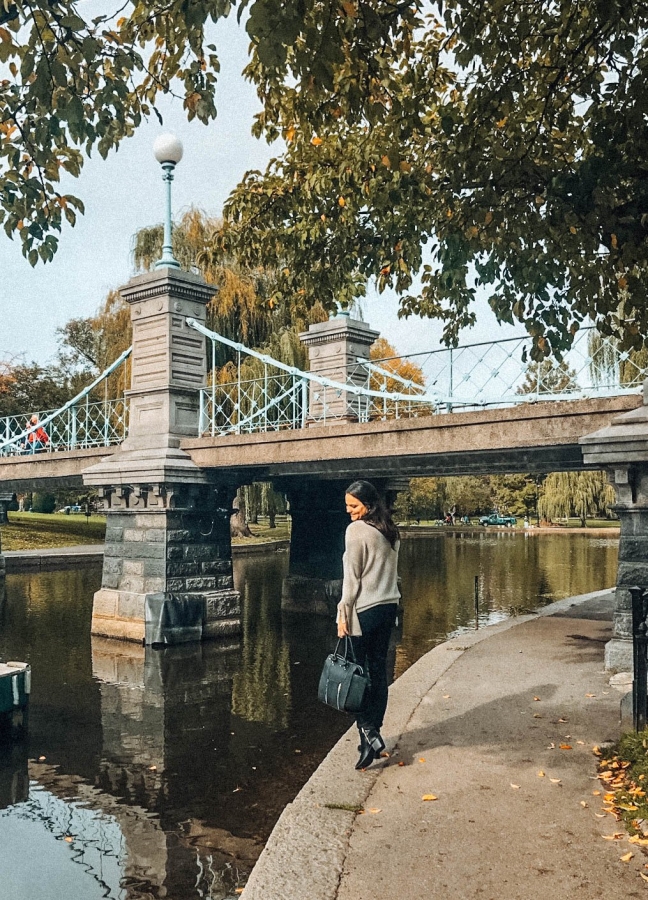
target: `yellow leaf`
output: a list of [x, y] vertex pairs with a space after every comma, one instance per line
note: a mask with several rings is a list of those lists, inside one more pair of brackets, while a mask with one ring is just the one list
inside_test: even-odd
[[419, 758], [419, 763], [425, 763], [425, 758]]
[[450, 699], [451, 695], [447, 694], [445, 695], [443, 695], [443, 699]]
[[616, 234], [613, 233], [611, 236], [611, 245], [613, 249], [617, 249], [618, 243]]
[[425, 801], [434, 801], [438, 799], [436, 795], [432, 794], [424, 794], [426, 795], [422, 795], [422, 800]]
[[381, 159], [382, 164], [388, 168], [392, 167], [391, 166], [391, 162], [390, 159], [388, 155], [384, 155]]
[[577, 233], [577, 229], [573, 226], [570, 226], [570, 230], [569, 228], [571, 234], [575, 234]]
[[602, 755], [599, 747], [598, 746], [594, 746], [592, 749], [592, 752], [597, 755], [600, 756]]
[[620, 277], [618, 280], [618, 287], [623, 290], [627, 287], [627, 281], [625, 277]]
[[371, 814], [377, 814], [383, 811], [382, 810], [381, 808], [371, 808], [367, 811]]
[[512, 783], [510, 785], [512, 789], [519, 789], [521, 785]]
[[3, 43], [11, 43], [11, 36], [8, 30], [4, 28], [0, 27], [0, 38]]
[[603, 798], [605, 802], [613, 802], [616, 796], [612, 793], [606, 793]]
[[565, 743], [559, 745], [559, 749], [564, 750], [571, 750], [574, 748], [570, 745]]
[[499, 128], [503, 128], [506, 124], [508, 119], [506, 116], [500, 120], [496, 122], [496, 126]]
[[296, 132], [294, 126], [291, 126], [286, 132], [285, 139], [289, 142], [293, 141]]
[[553, 784], [559, 784], [561, 783], [561, 779], [559, 778], [550, 778], [550, 782]]
[[537, 696], [534, 696], [533, 699], [535, 701], [540, 701], [541, 698]]
[[545, 773], [543, 770], [539, 770], [537, 774], [538, 777], [545, 777]]
[[493, 214], [490, 210], [486, 213], [485, 220], [485, 225], [489, 225], [492, 222], [493, 218]]
[[587, 698], [593, 698], [597, 696], [593, 693], [586, 693], [585, 696]]
[[588, 808], [588, 804], [586, 801], [582, 800], [581, 802], [580, 800], [580, 805], [584, 808]]
[[625, 835], [622, 833], [618, 832], [611, 835], [602, 835], [602, 838], [606, 840], [613, 841], [622, 839]]
[[322, 140], [322, 139], [316, 136], [314, 136], [311, 140], [312, 145], [317, 146], [321, 145], [323, 141]]
[[344, 197], [339, 197], [338, 202], [338, 203], [340, 207], [344, 207], [346, 203], [346, 201]]
[[401, 161], [399, 167], [401, 172], [402, 172], [406, 173], [411, 171], [411, 165], [409, 162], [405, 161]]
[[600, 790], [595, 790], [591, 792], [594, 796], [598, 796], [601, 794]]
[[66, 843], [67, 842], [69, 843], [73, 842], [73, 838], [71, 836], [67, 835], [66, 835], [64, 839]]
[[634, 857], [634, 853], [632, 851], [628, 851], [627, 853], [620, 857], [620, 861], [627, 862], [628, 862]]
[[641, 872], [639, 872], [639, 874], [642, 878], [643, 880], [648, 882], [648, 875], [645, 874]]
[[346, 14], [350, 18], [355, 18], [357, 15], [357, 10], [355, 4], [347, 0], [343, 0], [342, 4], [341, 4]]

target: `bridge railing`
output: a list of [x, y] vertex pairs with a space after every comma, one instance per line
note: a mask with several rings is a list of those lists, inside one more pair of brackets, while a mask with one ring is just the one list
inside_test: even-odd
[[[215, 333], [190, 318], [188, 324], [212, 342], [212, 383], [201, 391], [199, 434], [206, 435], [258, 432], [304, 428], [312, 424], [330, 424], [343, 421], [365, 422], [376, 419], [409, 417], [429, 415], [440, 399], [423, 393], [420, 385], [400, 391], [382, 389], [371, 385], [365, 369], [358, 368], [352, 377], [358, 380], [345, 384], [290, 366]], [[235, 367], [239, 378], [221, 383], [214, 378], [217, 344], [222, 344], [235, 351]], [[245, 377], [246, 371], [258, 377]]]
[[614, 339], [602, 336], [595, 328], [583, 328], [576, 334], [573, 345], [560, 363], [550, 359], [537, 363], [530, 360], [531, 336], [526, 336], [439, 349], [358, 363], [366, 368], [369, 376], [381, 372], [389, 376], [391, 383], [404, 385], [412, 383], [392, 370], [406, 364], [418, 371], [426, 392], [433, 392], [444, 399], [436, 411], [443, 412], [458, 408], [513, 405], [542, 400], [582, 399], [589, 397], [612, 396], [638, 392], [648, 374], [648, 368], [642, 360], [645, 355], [620, 350]]
[[[32, 410], [28, 414], [0, 417], [0, 456], [11, 456], [81, 449], [118, 444], [126, 437], [128, 429], [128, 404], [126, 398], [108, 399], [99, 401], [91, 399], [91, 392], [123, 363], [131, 353], [130, 347], [104, 372], [82, 391], [60, 408], [56, 410]], [[32, 418], [38, 420], [32, 424]]]

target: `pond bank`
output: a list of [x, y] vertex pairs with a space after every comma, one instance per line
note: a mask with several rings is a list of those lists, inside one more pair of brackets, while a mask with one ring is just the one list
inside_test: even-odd
[[[76, 545], [58, 548], [10, 551], [4, 553], [7, 573], [21, 572], [37, 569], [46, 569], [67, 568], [73, 565], [90, 565], [103, 562], [104, 544], [94, 544], [92, 545]], [[282, 551], [289, 549], [290, 542], [286, 540], [280, 540], [232, 545], [232, 553], [234, 557]]]

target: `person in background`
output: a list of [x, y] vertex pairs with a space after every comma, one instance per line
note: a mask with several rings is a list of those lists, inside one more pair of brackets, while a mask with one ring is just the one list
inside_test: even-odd
[[346, 531], [343, 561], [343, 587], [337, 615], [338, 637], [350, 636], [357, 661], [369, 675], [370, 687], [363, 705], [356, 718], [360, 737], [359, 756], [355, 769], [364, 769], [379, 757], [385, 746], [380, 730], [382, 726], [388, 699], [387, 654], [391, 633], [396, 620], [400, 597], [397, 570], [400, 543], [399, 532], [375, 487], [367, 481], [355, 481], [347, 489], [345, 496], [346, 510], [352, 520]]
[[[39, 426], [27, 435], [27, 449], [33, 453], [45, 448], [49, 442], [49, 437], [43, 426]], [[32, 415], [29, 423], [27, 424], [27, 428], [32, 428], [39, 423], [38, 415]]]

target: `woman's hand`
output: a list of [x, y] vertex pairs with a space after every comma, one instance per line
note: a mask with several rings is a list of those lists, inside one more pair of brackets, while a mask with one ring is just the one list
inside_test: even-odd
[[346, 619], [344, 615], [340, 612], [338, 619], [337, 632], [338, 638], [342, 638], [349, 635], [350, 633], [348, 629]]

